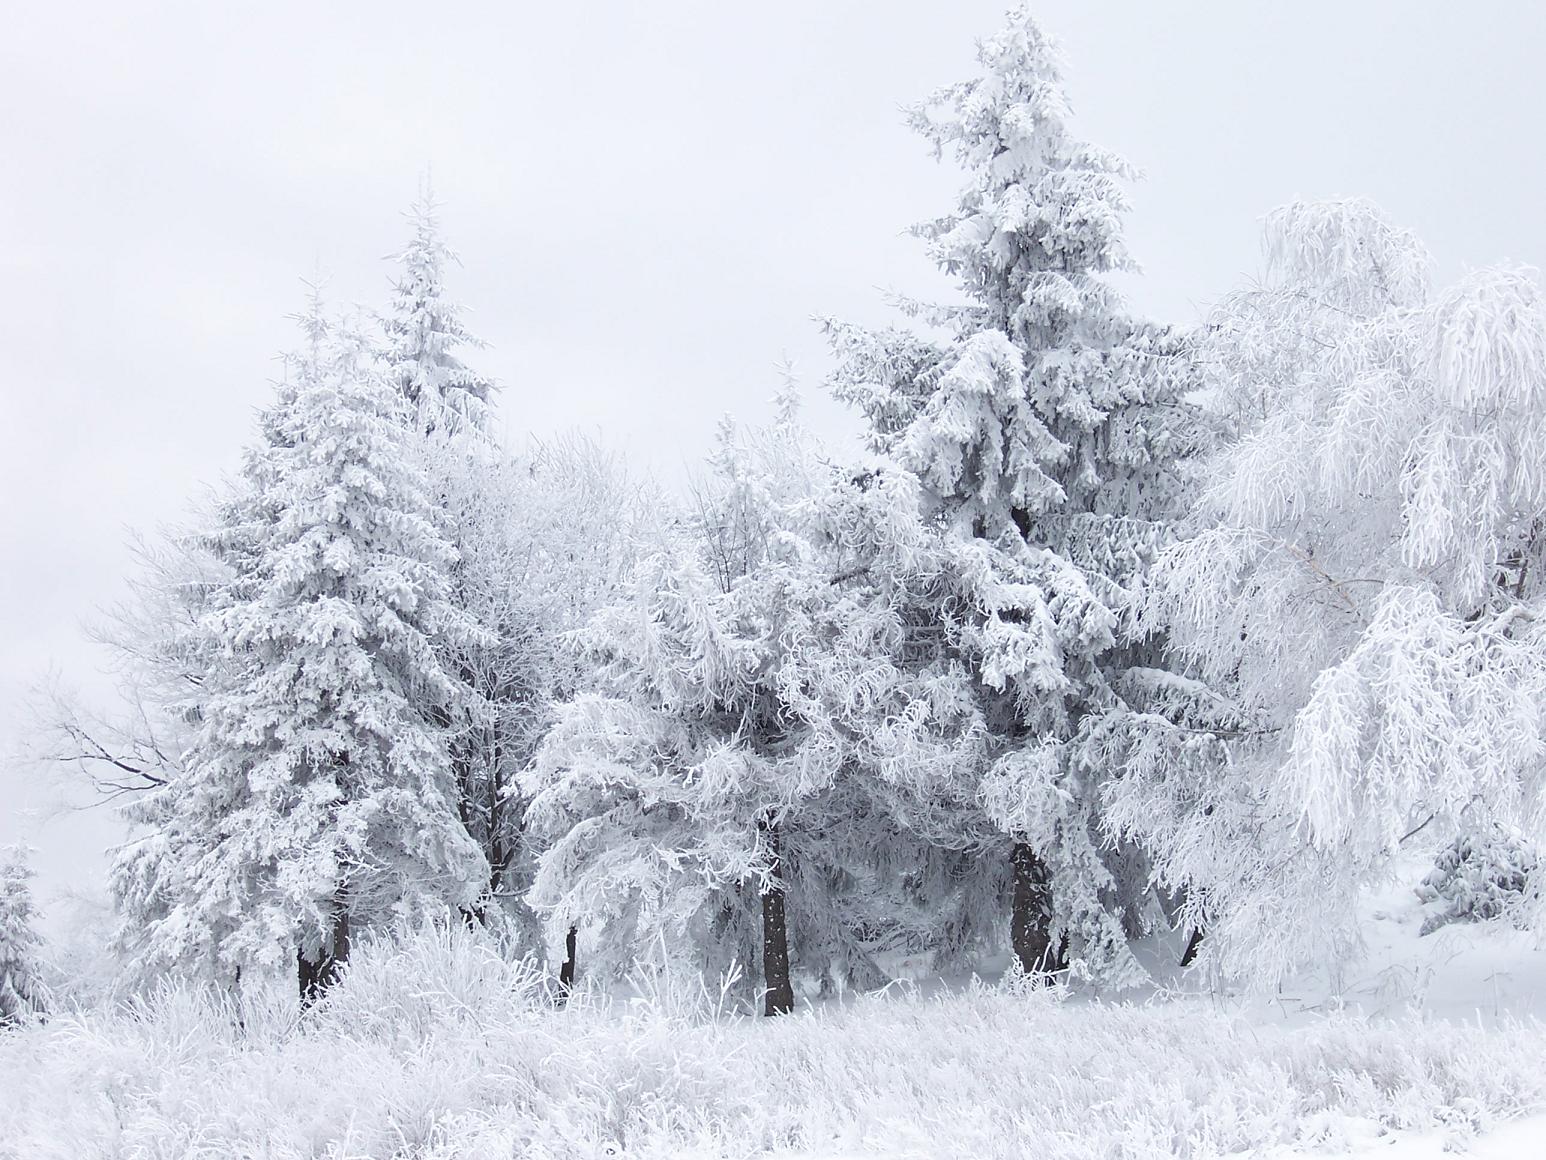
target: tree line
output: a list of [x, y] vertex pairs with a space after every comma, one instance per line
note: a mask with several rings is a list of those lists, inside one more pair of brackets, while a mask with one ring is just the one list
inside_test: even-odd
[[1351, 901], [1413, 842], [1435, 849], [1490, 828], [1540, 832], [1546, 655], [1540, 607], [1546, 448], [1546, 310], [1534, 271], [1495, 267], [1438, 290], [1422, 245], [1365, 201], [1293, 204], [1268, 216], [1266, 272], [1190, 327], [1137, 317], [1112, 280], [1134, 266], [1122, 240], [1130, 167], [1074, 133], [1054, 46], [1023, 9], [979, 48], [980, 75], [932, 94], [908, 114], [914, 127], [965, 179], [956, 203], [915, 232], [958, 293], [949, 304], [905, 301], [889, 328], [822, 320], [834, 357], [827, 388], [865, 419], [865, 452], [836, 456], [805, 428], [792, 384], [762, 426], [725, 421], [690, 495], [665, 496], [595, 444], [573, 439], [509, 453], [493, 433], [499, 396], [444, 284], [453, 262], [430, 197], [415, 205], [390, 304], [379, 316], [335, 317], [316, 293], [240, 473], [188, 532], [144, 545], [142, 576], [113, 626], [135, 715], [106, 724], [65, 705], [53, 720], [55, 756], [91, 767], [136, 827], [111, 870], [121, 951], [136, 973], [186, 972], [232, 987], [247, 973], [293, 971], [303, 1000], [329, 985], [360, 931], [459, 914], [562, 970], [608, 977], [639, 961], [744, 979], [771, 1015], [793, 1008], [797, 983], [825, 993], [883, 984], [906, 958], [944, 970], [1003, 947], [1032, 982], [1062, 974], [1117, 988], [1146, 980], [1133, 943], [1159, 930], [1183, 931], [1187, 960], [1261, 984], [1356, 951]]

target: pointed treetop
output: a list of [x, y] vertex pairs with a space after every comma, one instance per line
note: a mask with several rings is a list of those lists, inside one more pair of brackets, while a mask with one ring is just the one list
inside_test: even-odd
[[1012, 12], [1006, 29], [979, 44], [978, 59], [986, 72], [976, 79], [944, 87], [909, 110], [909, 121], [942, 155], [948, 146], [971, 178], [954, 214], [916, 227], [941, 269], [958, 277], [976, 305], [962, 313], [963, 321], [1003, 329], [1013, 340], [1037, 347], [1056, 335], [1058, 320], [1111, 311], [1117, 302], [1087, 275], [1132, 268], [1122, 237], [1122, 218], [1129, 207], [1122, 183], [1135, 175], [1123, 158], [1078, 139], [1068, 127], [1070, 111], [1061, 77], [1061, 58], [1054, 44], [1023, 7]]
[[795, 363], [786, 356], [777, 364], [776, 369], [780, 377], [780, 384], [772, 399], [774, 410], [774, 426], [783, 430], [798, 427], [804, 403]]
[[447, 266], [460, 260], [441, 238], [438, 203], [426, 177], [419, 194], [407, 213], [412, 233], [408, 246], [392, 257], [399, 267], [391, 308], [383, 322], [388, 341], [387, 357], [391, 378], [417, 414], [425, 430], [469, 424], [479, 428], [485, 423], [491, 394], [497, 387], [492, 380], [471, 370], [462, 360], [463, 348], [482, 349], [485, 344], [468, 331], [461, 320], [461, 308], [445, 296], [444, 277]]

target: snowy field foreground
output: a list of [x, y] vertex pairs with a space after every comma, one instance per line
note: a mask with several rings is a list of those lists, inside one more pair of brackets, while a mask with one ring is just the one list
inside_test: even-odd
[[[119, 1009], [71, 1014], [0, 1039], [0, 1156], [11, 1157], [669, 1157], [1134, 1157], [1310, 1154], [1417, 1158], [1470, 1147], [1480, 1156], [1528, 1156], [1546, 1129], [1546, 1044], [1537, 1021], [1494, 1009], [1467, 1023], [1421, 1015], [1314, 1010], [1179, 996], [1126, 1005], [977, 984], [931, 996], [893, 992], [768, 1020], [730, 1016], [712, 998], [657, 984], [632, 1001], [586, 997], [555, 1011], [539, 976], [458, 930], [365, 948], [325, 1004], [301, 1020], [281, 994], [233, 1010], [183, 989]], [[1450, 961], [1485, 951], [1449, 948]]]

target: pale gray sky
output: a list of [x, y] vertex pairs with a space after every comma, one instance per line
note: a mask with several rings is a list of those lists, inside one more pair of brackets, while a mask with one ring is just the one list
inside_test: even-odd
[[[885, 319], [877, 286], [927, 293], [937, 282], [904, 226], [946, 210], [958, 179], [903, 128], [897, 106], [970, 73], [973, 39], [998, 27], [1004, 0], [793, 0], [753, 6], [712, 0], [586, 3], [97, 3], [9, 1], [0, 11], [0, 573], [0, 748], [18, 735], [20, 693], [51, 666], [85, 689], [103, 689], [102, 655], [85, 641], [79, 622], [122, 594], [125, 530], [178, 519], [191, 493], [235, 464], [302, 295], [298, 276], [327, 268], [337, 299], [379, 303], [419, 173], [431, 164], [451, 240], [466, 258], [453, 287], [492, 346], [483, 365], [504, 383], [503, 416], [512, 434], [590, 427], [666, 478], [700, 455], [721, 412], [756, 415], [776, 385], [775, 362], [792, 355], [814, 393], [826, 362], [811, 314]], [[1445, 277], [1500, 259], [1546, 262], [1546, 156], [1540, 136], [1546, 101], [1546, 5], [1520, 0], [1465, 6], [1427, 0], [1153, 3], [1044, 0], [1035, 11], [1066, 48], [1079, 128], [1144, 169], [1129, 237], [1147, 275], [1131, 284], [1136, 303], [1160, 317], [1186, 321], [1256, 266], [1259, 215], [1294, 196], [1369, 195], [1427, 240]], [[114, 832], [103, 816], [42, 822], [50, 794], [16, 764], [0, 771], [0, 840], [28, 836], [51, 885], [96, 874], [95, 848]], [[848, 429], [835, 407], [815, 405], [818, 422], [835, 436]]]

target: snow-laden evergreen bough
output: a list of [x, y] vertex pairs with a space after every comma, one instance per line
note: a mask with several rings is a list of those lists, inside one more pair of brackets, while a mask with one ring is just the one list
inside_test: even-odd
[[866, 331], [846, 324], [827, 324], [840, 365], [831, 382], [836, 395], [857, 404], [869, 420], [871, 445], [919, 477], [928, 517], [958, 537], [991, 543], [1012, 566], [1038, 574], [1038, 605], [1058, 619], [1078, 608], [1079, 630], [1057, 634], [1057, 651], [1025, 674], [988, 663], [978, 676], [1001, 704], [990, 717], [991, 759], [974, 774], [976, 795], [1007, 836], [1015, 874], [1012, 943], [1026, 971], [1040, 971], [1077, 957], [1091, 974], [1113, 982], [1141, 977], [1125, 943], [1149, 921], [1147, 873], [1137, 849], [1111, 843], [1100, 818], [1100, 787], [1119, 772], [1124, 756], [1110, 723], [1131, 713], [1122, 693], [1123, 672], [1147, 651], [1124, 645], [1119, 631], [1130, 586], [1164, 536], [1208, 428], [1186, 397], [1193, 380], [1180, 335], [1130, 316], [1108, 276], [1133, 266], [1121, 241], [1126, 163], [1072, 135], [1055, 48], [1022, 8], [1003, 31], [978, 47], [983, 76], [939, 91], [912, 112], [913, 125], [942, 153], [951, 152], [970, 178], [953, 213], [917, 228], [938, 266], [955, 279], [967, 301], [944, 307], [902, 304], [927, 330]]
[[34, 874], [21, 847], [0, 848], [0, 1028], [29, 1022], [45, 1014], [48, 1004], [47, 990], [43, 981], [38, 960], [41, 938], [35, 928], [36, 914], [30, 883]]
[[1405, 841], [1441, 845], [1498, 821], [1537, 835], [1546, 816], [1542, 763], [1546, 672], [1542, 518], [1546, 510], [1546, 301], [1536, 272], [1506, 267], [1481, 270], [1437, 294], [1429, 286], [1430, 259], [1417, 241], [1364, 201], [1290, 205], [1268, 218], [1268, 269], [1261, 285], [1227, 300], [1213, 320], [1206, 347], [1209, 384], [1238, 435], [1213, 464], [1188, 538], [1162, 552], [1141, 609], [1140, 627], [1164, 632], [1196, 681], [1150, 680], [1154, 708], [1131, 775], [1112, 788], [1113, 817], [1162, 852], [1165, 875], [1186, 888], [1190, 921], [1206, 930], [1219, 966], [1270, 983], [1308, 960], [1342, 964], [1357, 950], [1352, 901]]
[[479, 627], [448, 601], [454, 552], [433, 526], [423, 478], [403, 448], [402, 400], [358, 333], [328, 324], [316, 303], [304, 319], [309, 342], [261, 419], [262, 439], [247, 455], [241, 488], [222, 508], [208, 547], [230, 568], [229, 588], [201, 623], [221, 662], [197, 694], [197, 729], [178, 777], [138, 806], [155, 829], [150, 841], [127, 846], [114, 872], [118, 893], [144, 963], [195, 970], [229, 982], [243, 968], [276, 969], [298, 962], [302, 992], [327, 982], [356, 928], [409, 919], [472, 903], [488, 877], [482, 854], [459, 820], [445, 723], [463, 690], [435, 656], [436, 638], [479, 634]]

